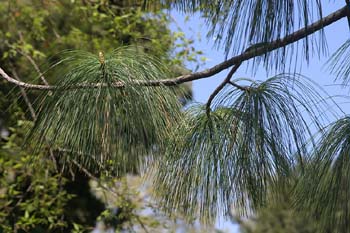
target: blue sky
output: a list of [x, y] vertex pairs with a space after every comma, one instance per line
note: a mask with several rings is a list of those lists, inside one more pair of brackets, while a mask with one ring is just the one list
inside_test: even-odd
[[[195, 41], [194, 47], [199, 50], [203, 51], [204, 55], [208, 60], [204, 66], [200, 67], [199, 71], [211, 67], [225, 60], [225, 55], [223, 50], [214, 49], [214, 39], [212, 38], [207, 39], [206, 34], [208, 31], [204, 21], [197, 14], [190, 16], [189, 20], [185, 22], [185, 15], [174, 12], [170, 12], [179, 27], [185, 32], [186, 36], [194, 39]], [[334, 81], [335, 77], [327, 70], [325, 64], [328, 57], [320, 57], [315, 56], [311, 60], [309, 65], [304, 64], [300, 72], [303, 75], [307, 76], [326, 90], [328, 94], [332, 96], [339, 95], [349, 95], [349, 89], [344, 89], [339, 86], [335, 85]], [[345, 18], [329, 26], [324, 30], [328, 41], [329, 55], [341, 46], [346, 40], [350, 38], [350, 30], [346, 19]], [[196, 81], [193, 82], [194, 100], [197, 102], [205, 103], [209, 96], [225, 77], [228, 71], [226, 70], [212, 77]], [[269, 77], [263, 69], [259, 69], [254, 77], [243, 67], [241, 67], [236, 74], [235, 77], [247, 77], [260, 80], [264, 80]], [[344, 6], [345, 1], [323, 1], [324, 6], [323, 13], [326, 15]], [[220, 219], [219, 227], [233, 233], [238, 232], [237, 227]], [[346, 113], [350, 114], [350, 104], [344, 100], [336, 99], [338, 104]], [[187, 64], [188, 69], [193, 69], [197, 64]], [[198, 34], [200, 34], [202, 38], [199, 42], [197, 39]], [[174, 24], [171, 29], [176, 30]]]

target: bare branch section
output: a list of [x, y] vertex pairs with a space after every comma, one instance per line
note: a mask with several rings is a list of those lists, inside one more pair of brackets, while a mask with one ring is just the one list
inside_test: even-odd
[[31, 84], [21, 81], [15, 79], [11, 77], [1, 68], [0, 69], [0, 74], [3, 78], [9, 82], [14, 84], [20, 87], [21, 87], [29, 89], [46, 90], [53, 90], [58, 88], [55, 86], [45, 85], [41, 85]]
[[[243, 62], [253, 58], [267, 53], [282, 47], [286, 46], [306, 37], [347, 16], [350, 15], [349, 11], [346, 6], [323, 18], [308, 26], [296, 31], [293, 33], [283, 38], [270, 42], [264, 44], [264, 47], [258, 47], [254, 49], [247, 50], [241, 54], [233, 57], [230, 59], [218, 64], [213, 67], [200, 72], [184, 75], [171, 79], [165, 79], [150, 81], [135, 81], [135, 85], [152, 86], [172, 86], [191, 81], [207, 78], [212, 76], [232, 66]], [[16, 85], [24, 88], [42, 90], [53, 90], [58, 88], [57, 86], [39, 85], [31, 84], [19, 81], [10, 77], [4, 70], [0, 68], [0, 75], [6, 80]], [[105, 84], [89, 84], [91, 85], [82, 84], [74, 88], [91, 88], [98, 87]], [[122, 83], [116, 83], [115, 87], [119, 88], [125, 85]]]
[[[28, 89], [45, 90], [54, 90], [59, 88], [58, 86], [50, 85], [45, 85], [31, 84], [18, 80], [15, 79], [11, 77], [1, 68], [0, 69], [0, 76], [1, 76], [6, 80], [9, 82], [14, 84], [20, 87]], [[82, 88], [80, 89], [89, 88], [96, 88], [109, 86], [107, 84], [103, 83], [98, 83], [92, 84], [94, 83], [86, 84], [83, 83], [75, 86], [73, 86], [69, 89], [77, 89]], [[125, 86], [126, 85], [122, 82], [116, 82], [111, 85], [116, 88], [121, 88]]]

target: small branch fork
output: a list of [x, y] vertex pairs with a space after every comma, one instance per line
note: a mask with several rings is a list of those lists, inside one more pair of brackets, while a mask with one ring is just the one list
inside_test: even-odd
[[224, 88], [226, 84], [231, 83], [229, 84], [234, 84], [234, 86], [241, 90], [246, 90], [247, 88], [248, 87], [244, 87], [232, 82], [230, 80], [235, 72], [237, 71], [241, 64], [240, 62], [233, 67], [232, 68], [227, 76], [223, 81], [213, 92], [209, 97], [209, 98], [206, 104], [206, 112], [208, 116], [209, 116], [211, 109], [211, 104], [217, 94]]
[[[242, 86], [232, 81], [231, 80], [231, 79], [233, 75], [238, 69], [241, 66], [242, 62], [238, 62], [238, 63], [234, 65], [227, 76], [223, 81], [213, 92], [209, 97], [209, 98], [206, 105], [206, 112], [208, 116], [209, 116], [211, 109], [210, 107], [212, 102], [217, 94], [224, 88], [226, 84], [229, 84], [240, 90], [245, 91], [249, 89], [249, 87]], [[256, 44], [249, 47], [244, 51], [247, 52], [259, 49], [261, 47], [265, 45], [263, 45]]]
[[[242, 53], [212, 67], [206, 70], [186, 75], [182, 75], [172, 79], [164, 79], [148, 81], [143, 81], [135, 80], [134, 85], [151, 86], [174, 86], [183, 83], [210, 77], [232, 66], [236, 66], [236, 65], [253, 58], [267, 53], [282, 47], [286, 46], [306, 37], [343, 18], [348, 16], [350, 12], [346, 6], [319, 20], [314, 23], [292, 33], [280, 39], [275, 40], [271, 42], [265, 43], [263, 47], [259, 47], [255, 49], [246, 50]], [[21, 87], [29, 89], [46, 90], [53, 90], [59, 88], [56, 86], [31, 84], [17, 80], [9, 76], [4, 70], [0, 68], [0, 75], [9, 82]], [[75, 88], [93, 88], [103, 86], [103, 83], [77, 85]], [[117, 82], [115, 85], [116, 88], [121, 88], [126, 84]]]

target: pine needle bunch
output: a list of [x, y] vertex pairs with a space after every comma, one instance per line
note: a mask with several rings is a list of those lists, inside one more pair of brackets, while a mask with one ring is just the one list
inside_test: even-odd
[[[228, 116], [228, 124], [233, 126], [235, 131], [240, 130], [241, 137], [235, 137], [227, 153], [231, 154], [233, 167], [235, 168], [235, 180], [233, 185], [236, 189], [236, 204], [245, 214], [244, 209], [257, 209], [264, 205], [269, 188], [274, 187], [281, 187], [273, 184], [280, 179], [290, 176], [290, 173], [297, 162], [303, 163], [303, 158], [298, 156], [307, 154], [306, 146], [307, 141], [312, 134], [304, 118], [308, 117], [315, 121], [317, 129], [321, 128], [321, 123], [319, 123], [319, 112], [322, 108], [321, 98], [308, 80], [302, 77], [295, 75], [282, 74], [271, 78], [263, 82], [254, 82], [243, 92], [237, 89], [231, 89], [218, 100], [217, 105], [228, 105], [232, 109], [236, 109], [235, 113]], [[317, 104], [319, 104], [319, 109], [316, 109]], [[243, 192], [247, 196], [241, 195]], [[304, 111], [304, 115], [300, 112]]]
[[343, 85], [345, 86], [349, 84], [350, 70], [350, 40], [347, 40], [347, 41], [343, 43], [341, 47], [331, 56], [327, 62], [328, 63], [328, 67], [332, 74], [336, 75], [336, 81], [341, 80]]
[[230, 190], [225, 189], [229, 185], [226, 174], [231, 172], [229, 164], [225, 164], [225, 157], [223, 141], [227, 141], [230, 131], [222, 126], [224, 119], [220, 110], [211, 113], [209, 118], [206, 113], [205, 108], [201, 106], [196, 106], [191, 108], [186, 112], [186, 116], [182, 122], [173, 133], [166, 148], [165, 157], [160, 163], [156, 172], [154, 182], [158, 197], [160, 197], [165, 208], [169, 213], [177, 211], [183, 212], [188, 219], [192, 220], [199, 214], [205, 222], [209, 222], [214, 221], [213, 217], [217, 212], [226, 211], [226, 206], [220, 198], [220, 193], [225, 193], [229, 199]]
[[39, 139], [38, 149], [45, 145], [58, 149], [63, 148], [66, 152], [63, 160], [74, 159], [79, 162], [82, 166], [103, 169], [107, 164], [116, 166], [117, 172], [121, 174], [138, 165], [143, 158], [151, 155], [153, 150], [162, 146], [162, 141], [167, 135], [172, 124], [176, 123], [180, 113], [180, 107], [174, 92], [165, 87], [145, 87], [136, 82], [155, 80], [167, 76], [167, 71], [157, 60], [131, 48], [120, 48], [109, 54], [100, 53], [99, 56], [84, 52], [70, 52], [57, 68], [64, 72], [57, 83], [57, 89], [50, 95], [42, 95], [39, 104], [39, 114], [29, 138]]
[[318, 146], [314, 153], [308, 169], [299, 181], [296, 191], [297, 201], [296, 206], [300, 208], [308, 208], [311, 217], [316, 217], [321, 226], [319, 232], [343, 232], [343, 229], [348, 229], [348, 223], [350, 216], [349, 212], [350, 204], [350, 181], [349, 177], [350, 173], [350, 116], [345, 116], [330, 125], [326, 133], [324, 133], [317, 144]]
[[159, 166], [154, 183], [159, 184], [156, 189], [167, 211], [180, 211], [191, 219], [198, 217], [204, 222], [211, 223], [216, 219], [218, 213], [227, 215], [232, 203], [245, 215], [263, 206], [266, 200], [269, 187], [280, 187], [273, 184], [281, 178], [288, 177], [297, 162], [303, 163], [303, 158], [296, 156], [307, 152], [305, 146], [308, 138], [311, 134], [302, 112], [317, 122], [322, 104], [321, 98], [313, 87], [303, 77], [284, 74], [269, 79], [264, 82], [253, 82], [243, 90], [230, 87], [219, 96], [215, 103], [214, 110], [208, 114], [203, 107], [190, 111], [187, 118], [172, 136], [166, 148], [165, 157]]

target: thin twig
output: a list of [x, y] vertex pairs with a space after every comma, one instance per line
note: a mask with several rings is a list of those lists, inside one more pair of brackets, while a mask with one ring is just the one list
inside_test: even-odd
[[16, 51], [25, 57], [32, 65], [37, 72], [39, 74], [40, 78], [45, 85], [48, 86], [49, 86], [49, 84], [41, 71], [39, 67], [32, 57], [26, 53], [22, 51], [19, 49], [16, 50]]
[[[245, 91], [248, 90], [248, 87], [241, 86], [235, 83], [230, 80], [235, 72], [237, 71], [240, 66], [241, 66], [242, 62], [239, 62], [232, 68], [227, 76], [223, 81], [214, 91], [209, 97], [209, 98], [206, 105], [206, 112], [208, 116], [210, 116], [209, 115], [211, 108], [210, 109], [211, 104], [215, 97], [224, 87], [228, 83], [232, 85], [238, 89]], [[247, 48], [245, 51], [246, 52], [252, 51], [260, 48], [260, 46], [265, 46], [261, 44], [256, 44]]]
[[[265, 43], [263, 47], [259, 47], [256, 49], [244, 52], [212, 67], [203, 71], [185, 75], [182, 75], [172, 79], [164, 79], [148, 81], [143, 81], [135, 80], [134, 85], [151, 86], [172, 86], [191, 81], [207, 78], [212, 76], [234, 65], [253, 58], [267, 53], [293, 43], [310, 35], [343, 18], [348, 16], [349, 12], [347, 6], [346, 6], [319, 20], [314, 23], [292, 33], [284, 37], [284, 38]], [[29, 84], [24, 82], [20, 82], [7, 75], [5, 71], [0, 68], [0, 75], [9, 82], [22, 87], [26, 88], [42, 90], [53, 90], [59, 88], [56, 86], [41, 85]], [[86, 88], [100, 86], [104, 84], [95, 84], [91, 85], [78, 85], [77, 88]], [[123, 87], [125, 83], [118, 83], [114, 86], [117, 88]]]
[[101, 188], [105, 189], [105, 190], [110, 192], [116, 196], [120, 196], [120, 194], [119, 194], [114, 190], [102, 184], [99, 179], [92, 174], [86, 169], [77, 162], [76, 160], [72, 159], [71, 160], [72, 162], [91, 179], [97, 182]]
[[[16, 48], [16, 51], [22, 55], [26, 57], [26, 58], [32, 65], [39, 75], [43, 83], [47, 86], [49, 86], [49, 84], [41, 71], [39, 67], [33, 58], [28, 54], [20, 49]], [[18, 31], [18, 33], [20, 40], [24, 45], [25, 43], [25, 41], [21, 32], [22, 31]], [[11, 46], [10, 44], [9, 46]]]
[[49, 153], [54, 166], [55, 171], [58, 173], [59, 173], [57, 162], [56, 157], [55, 159], [54, 153], [52, 148], [49, 148]]
[[[21, 94], [25, 101], [31, 114], [33, 120], [35, 121], [37, 118], [37, 116], [34, 109], [32, 104], [29, 99], [25, 90], [23, 87], [20, 87]], [[53, 162], [54, 167], [56, 172], [58, 172], [57, 160], [55, 159], [53, 151], [50, 147], [49, 150], [49, 152], [51, 159]], [[20, 81], [22, 81], [21, 80], [18, 75], [15, 69], [13, 68], [12, 67], [12, 71], [14, 78]], [[43, 76], [44, 81], [48, 84], [45, 79]], [[38, 67], [38, 72], [41, 73]], [[35, 63], [34, 60], [33, 62]]]
[[249, 87], [247, 87], [239, 85], [236, 83], [230, 80], [227, 82], [227, 83], [233, 86], [238, 89], [243, 90], [241, 91], [245, 91], [249, 89]]
[[[223, 81], [213, 92], [209, 97], [209, 98], [206, 105], [206, 111], [207, 115], [209, 115], [211, 110], [210, 106], [215, 97], [224, 87], [230, 80], [235, 72], [237, 71], [241, 64], [242, 63], [239, 63], [233, 67], [230, 71], [226, 78]], [[243, 87], [241, 87], [241, 89], [246, 89]]]
[[149, 232], [146, 227], [143, 223], [139, 216], [137, 216], [136, 214], [134, 215], [136, 219], [140, 224], [143, 229], [144, 229], [145, 233], [149, 233]]
[[40, 85], [32, 84], [27, 83], [22, 81], [17, 80], [9, 76], [4, 70], [0, 68], [0, 74], [3, 78], [9, 82], [14, 84], [20, 87], [31, 89], [44, 90], [52, 90], [57, 89], [57, 86]]
[[[24, 88], [22, 87], [20, 87], [20, 91], [23, 98], [28, 108], [30, 113], [33, 120], [35, 121], [37, 118], [35, 111], [32, 104], [29, 99], [27, 94]], [[11, 69], [14, 78], [19, 81], [21, 81], [21, 80], [18, 75], [15, 69], [13, 67], [12, 70]]]

